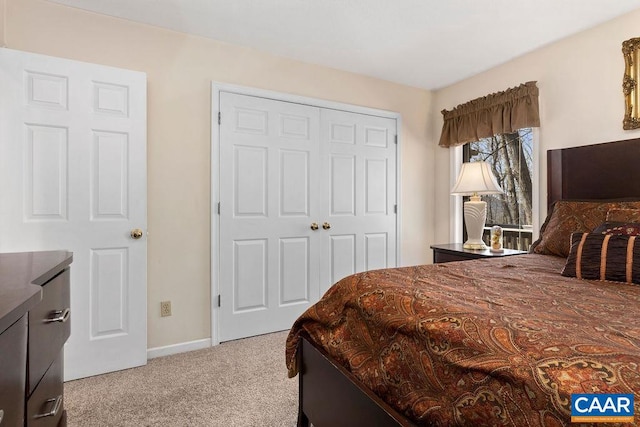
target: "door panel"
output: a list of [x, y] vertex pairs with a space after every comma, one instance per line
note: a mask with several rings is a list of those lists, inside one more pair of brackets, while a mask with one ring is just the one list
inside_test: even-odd
[[100, 131], [93, 131], [91, 182], [91, 193], [92, 203], [91, 220], [124, 219], [128, 217], [128, 191], [130, 186], [127, 167], [129, 163], [129, 147], [128, 134], [124, 133]]
[[365, 271], [386, 268], [389, 264], [387, 257], [388, 249], [388, 233], [365, 233]]
[[289, 150], [281, 150], [280, 165], [280, 216], [309, 216], [310, 200], [310, 188], [308, 188], [310, 172], [309, 167], [310, 161], [309, 156], [309, 152]]
[[387, 215], [389, 206], [388, 199], [388, 179], [387, 175], [388, 171], [388, 159], [365, 159], [365, 175], [364, 179], [365, 187], [365, 198], [364, 215]]
[[268, 149], [261, 147], [253, 147], [239, 146], [235, 147], [234, 166], [235, 164], [234, 184], [234, 193], [233, 198], [235, 202], [234, 217], [267, 217], [267, 195], [267, 186], [268, 182], [267, 177]]
[[25, 148], [26, 153], [25, 164], [25, 180], [24, 197], [26, 205], [25, 214], [27, 220], [44, 220], [48, 221], [67, 220], [68, 185], [67, 181], [68, 171], [68, 132], [66, 128], [28, 124], [25, 124], [27, 134]]
[[371, 269], [396, 267], [396, 216], [394, 208], [396, 201], [396, 119], [387, 118], [328, 109], [321, 109], [321, 134], [320, 138], [321, 156], [325, 161], [322, 166], [323, 176], [321, 190], [323, 211], [320, 216], [332, 226], [322, 234], [322, 247], [320, 288], [323, 293], [334, 283], [347, 275]]
[[91, 311], [91, 339], [102, 338], [127, 333], [130, 327], [128, 320], [127, 296], [130, 292], [128, 280], [129, 275], [127, 261], [129, 257], [126, 248], [113, 248], [109, 249], [91, 249]]
[[132, 228], [146, 229], [146, 76], [142, 73], [0, 48], [0, 192], [4, 196], [0, 208], [0, 252], [66, 249], [74, 253], [71, 281], [71, 336], [65, 346], [65, 380], [146, 364], [146, 239], [132, 240], [129, 233]]
[[243, 241], [235, 241], [234, 244], [235, 251], [234, 256], [234, 312], [238, 314], [249, 311], [262, 310], [267, 308], [267, 242], [264, 238], [259, 240]]
[[264, 333], [288, 329], [296, 318], [318, 298], [318, 261], [319, 253], [318, 232], [311, 230], [310, 223], [318, 221], [318, 200], [312, 196], [317, 193], [319, 186], [319, 151], [318, 147], [319, 115], [318, 108], [223, 92], [220, 96], [220, 109], [223, 123], [220, 128], [220, 292], [221, 296], [220, 319], [220, 340], [224, 341]]
[[356, 205], [355, 194], [356, 176], [355, 165], [356, 161], [355, 156], [339, 155], [331, 155], [331, 169], [330, 173], [331, 187], [330, 196], [331, 216], [352, 216], [356, 215], [355, 209]]
[[333, 234], [329, 237], [330, 241], [330, 257], [329, 257], [331, 277], [330, 282], [332, 284], [343, 278], [356, 272], [356, 235], [339, 235]]
[[310, 252], [310, 239], [306, 237], [300, 238], [284, 238], [280, 239], [280, 261], [281, 265], [279, 270], [280, 298], [280, 305], [294, 304], [311, 300], [310, 291], [311, 281], [309, 276]]

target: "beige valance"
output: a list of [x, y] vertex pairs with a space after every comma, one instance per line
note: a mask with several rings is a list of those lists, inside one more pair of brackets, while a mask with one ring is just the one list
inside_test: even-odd
[[452, 110], [442, 110], [444, 122], [439, 145], [445, 147], [450, 147], [480, 140], [479, 139], [505, 133], [510, 133], [522, 128], [540, 126], [538, 98], [538, 89], [534, 80], [509, 89], [482, 97], [457, 106]]

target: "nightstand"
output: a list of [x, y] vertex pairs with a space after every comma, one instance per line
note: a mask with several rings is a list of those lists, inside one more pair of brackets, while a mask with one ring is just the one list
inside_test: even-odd
[[518, 250], [508, 249], [504, 249], [503, 252], [492, 252], [488, 249], [484, 250], [478, 250], [464, 249], [462, 243], [451, 243], [449, 244], [438, 244], [430, 246], [433, 251], [433, 263], [443, 263], [455, 261], [461, 261], [473, 259], [502, 257], [516, 255], [526, 254], [528, 252]]

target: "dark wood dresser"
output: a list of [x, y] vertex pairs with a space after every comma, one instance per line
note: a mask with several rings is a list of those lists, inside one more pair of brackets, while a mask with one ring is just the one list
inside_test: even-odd
[[26, 426], [31, 427], [66, 426], [66, 414], [63, 403], [63, 346], [70, 334], [70, 265], [72, 261], [72, 253], [65, 251], [47, 251], [22, 253], [0, 254], [0, 427]]

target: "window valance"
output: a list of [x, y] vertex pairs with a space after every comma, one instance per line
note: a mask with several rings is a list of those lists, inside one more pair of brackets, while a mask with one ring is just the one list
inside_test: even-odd
[[540, 126], [538, 96], [538, 89], [534, 80], [509, 89], [482, 97], [457, 106], [452, 110], [442, 110], [444, 122], [439, 145], [445, 147], [450, 147], [459, 145], [504, 133], [510, 133], [522, 128]]

